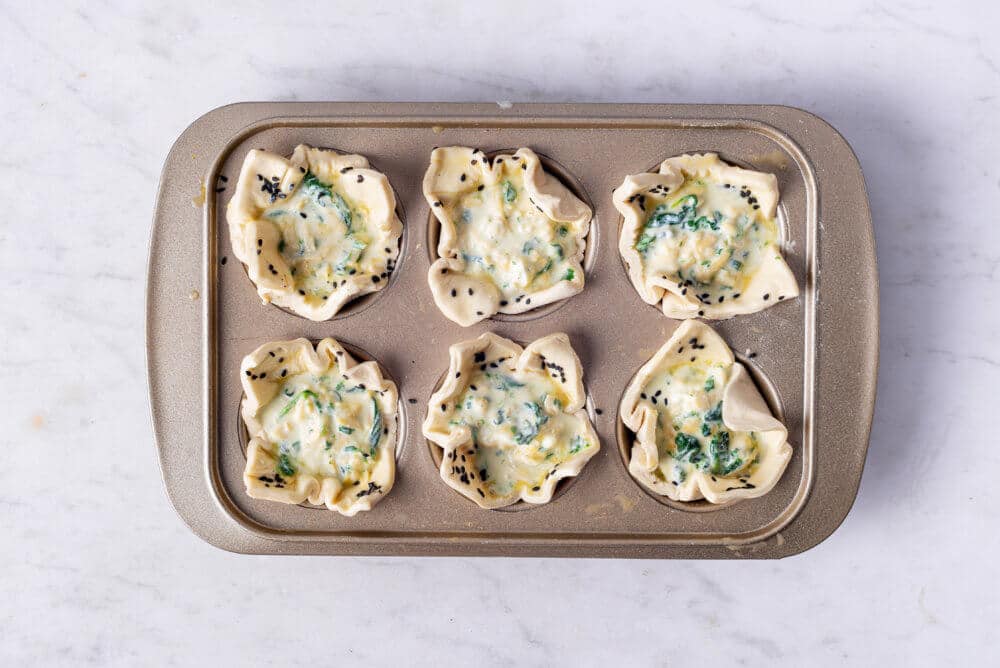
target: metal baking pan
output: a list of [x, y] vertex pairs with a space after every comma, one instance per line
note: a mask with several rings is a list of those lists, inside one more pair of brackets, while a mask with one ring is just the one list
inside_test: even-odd
[[[802, 552], [831, 535], [853, 505], [865, 459], [875, 396], [878, 342], [878, 296], [875, 254], [868, 202], [859, 163], [845, 140], [828, 124], [805, 111], [779, 106], [682, 105], [343, 103], [246, 103], [215, 109], [193, 123], [174, 144], [163, 169], [151, 234], [147, 295], [147, 357], [151, 406], [163, 478], [175, 510], [198, 536], [223, 549], [245, 553], [294, 554], [469, 555], [694, 558], [774, 558]], [[756, 314], [712, 323], [750, 370], [772, 408], [787, 424], [794, 456], [779, 484], [767, 496], [717, 508], [701, 504], [667, 504], [645, 492], [627, 471], [628, 434], [620, 425], [616, 409], [630, 378], [679, 324], [642, 302], [628, 279], [616, 247], [619, 218], [609, 195], [626, 175], [648, 170], [670, 155], [714, 150], [731, 163], [777, 174], [781, 193], [780, 215], [786, 257], [802, 288], [802, 296]], [[371, 511], [351, 518], [313, 508], [253, 500], [242, 489], [245, 437], [238, 419], [240, 359], [260, 343], [301, 337], [317, 340], [329, 336], [378, 361], [400, 389], [401, 404], [397, 483], [389, 496]], [[444, 318], [434, 305], [426, 278], [437, 232], [419, 188], [432, 147], [457, 143], [490, 151], [528, 146], [545, 157], [547, 166], [594, 208], [582, 293], [562, 303], [518, 316], [501, 316], [464, 329]], [[231, 249], [223, 213], [245, 153], [256, 146], [286, 155], [299, 143], [363, 154], [388, 177], [397, 194], [405, 229], [398, 267], [386, 288], [349, 306], [334, 320], [315, 323], [262, 303]], [[537, 507], [520, 504], [504, 511], [484, 511], [446, 486], [438, 477], [435, 451], [420, 434], [427, 401], [447, 367], [447, 346], [488, 330], [524, 343], [555, 331], [567, 332], [582, 362], [601, 450], [575, 480], [564, 481], [551, 503]]]

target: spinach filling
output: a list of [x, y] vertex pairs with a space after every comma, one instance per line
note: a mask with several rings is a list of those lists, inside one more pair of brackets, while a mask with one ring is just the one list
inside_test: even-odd
[[346, 226], [349, 235], [352, 231], [353, 215], [351, 209], [341, 195], [333, 191], [331, 187], [319, 180], [320, 179], [309, 170], [303, 179], [302, 186], [308, 189], [318, 205], [326, 208], [333, 207]]
[[[674, 438], [675, 451], [672, 456], [677, 462], [685, 462], [714, 475], [728, 475], [741, 468], [744, 463], [741, 453], [730, 449], [731, 434], [722, 423], [722, 403], [721, 401], [704, 413], [700, 431], [702, 437], [708, 439], [707, 448], [703, 445], [703, 441], [694, 435], [679, 431]], [[683, 482], [686, 476], [675, 475], [683, 468], [674, 466], [674, 479], [678, 482]], [[706, 391], [710, 380], [714, 388], [714, 380], [710, 378], [706, 383]]]
[[520, 420], [518, 426], [513, 428], [514, 438], [515, 442], [520, 445], [524, 445], [530, 442], [537, 436], [541, 426], [548, 422], [549, 418], [542, 408], [539, 402], [525, 402], [524, 407], [528, 408], [531, 413], [529, 417]]
[[501, 185], [502, 196], [505, 202], [509, 204], [513, 203], [517, 198], [517, 190], [511, 183], [509, 180], [504, 180]]
[[690, 231], [701, 229], [719, 230], [724, 217], [720, 211], [714, 211], [710, 217], [704, 215], [698, 216], [697, 209], [699, 202], [697, 196], [692, 194], [680, 198], [669, 205], [665, 204], [658, 205], [650, 215], [635, 246], [636, 250], [643, 254], [650, 248], [657, 238], [655, 234], [650, 231], [666, 226], [671, 226]]

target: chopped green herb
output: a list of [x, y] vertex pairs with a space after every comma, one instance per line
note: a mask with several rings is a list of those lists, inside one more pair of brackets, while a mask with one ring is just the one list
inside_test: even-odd
[[704, 420], [711, 422], [716, 422], [721, 421], [722, 417], [722, 401], [720, 401], [712, 409], [705, 413]]
[[373, 415], [373, 423], [369, 435], [369, 444], [374, 457], [374, 452], [381, 438], [383, 429], [383, 419], [377, 402], [373, 397], [372, 401]]
[[549, 418], [542, 408], [538, 403], [530, 402], [526, 402], [524, 406], [531, 410], [533, 415], [533, 419], [526, 419], [522, 420], [518, 428], [514, 430], [515, 441], [519, 444], [523, 445], [528, 443], [536, 437], [541, 426], [547, 422]]
[[715, 381], [714, 377], [710, 377], [705, 381], [704, 388], [705, 392], [709, 392], [713, 390], [715, 386]]
[[514, 202], [517, 197], [517, 192], [513, 185], [507, 179], [501, 183], [503, 199], [509, 204]]
[[523, 387], [525, 383], [518, 382], [511, 377], [503, 374], [495, 373], [487, 373], [486, 375], [488, 379], [490, 379], [496, 389], [508, 391], [514, 388]]
[[301, 391], [296, 395], [292, 399], [278, 414], [277, 417], [281, 418], [288, 414], [300, 399], [304, 397], [308, 397], [313, 399], [319, 409], [318, 397], [311, 391], [307, 389]]
[[535, 275], [536, 278], [548, 272], [552, 267], [553, 262], [550, 258], [547, 262]]
[[697, 438], [684, 432], [680, 432], [675, 435], [675, 443], [677, 450], [677, 454], [676, 458], [681, 459], [689, 459], [692, 454], [700, 451], [700, 444]]
[[281, 453], [278, 458], [277, 465], [277, 471], [281, 474], [289, 477], [295, 475], [296, 469], [290, 457], [287, 453]]
[[655, 241], [655, 237], [649, 234], [644, 232], [638, 241], [635, 246], [636, 250], [644, 254]]
[[572, 440], [570, 449], [568, 454], [576, 454], [582, 450], [590, 447], [590, 443], [583, 438], [583, 437], [579, 435], [575, 435]]
[[568, 268], [562, 278], [562, 280], [566, 281], [570, 281], [574, 280], [575, 272], [573, 268]]
[[349, 435], [353, 433], [355, 430], [354, 428], [344, 425], [339, 425], [337, 430], [343, 433]]

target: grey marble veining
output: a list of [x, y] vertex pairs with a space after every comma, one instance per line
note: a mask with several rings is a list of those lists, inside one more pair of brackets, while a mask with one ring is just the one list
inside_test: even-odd
[[[206, 2], [136, 3], [106, 0], [82, 3], [5, 3], [0, 31], [0, 177], [6, 202], [0, 221], [0, 263], [8, 284], [0, 303], [0, 367], [7, 397], [0, 440], [0, 665], [231, 665], [299, 654], [299, 661], [418, 665], [457, 664], [712, 665], [727, 661], [750, 665], [981, 665], [997, 660], [995, 558], [998, 542], [996, 388], [1000, 382], [1000, 235], [998, 231], [1000, 118], [1000, 6], [995, 3], [733, 3], [495, 3], [432, 2], [291, 4], [247, 2], [225, 8]], [[223, 103], [248, 100], [623, 101], [781, 103], [800, 106], [825, 117], [847, 137], [859, 155], [870, 193], [880, 264], [882, 315], [881, 378], [870, 453], [857, 504], [840, 531], [805, 555], [775, 563], [237, 557], [202, 544], [171, 511], [159, 479], [146, 404], [143, 305], [147, 239], [159, 168], [174, 138], [198, 115]]]

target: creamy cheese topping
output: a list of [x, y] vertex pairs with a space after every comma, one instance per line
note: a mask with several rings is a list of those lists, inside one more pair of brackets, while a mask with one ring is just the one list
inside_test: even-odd
[[274, 398], [261, 409], [259, 415], [263, 430], [262, 435], [272, 448], [275, 459], [275, 480], [278, 484], [299, 474], [308, 474], [321, 478], [338, 478], [344, 487], [368, 484], [379, 457], [391, 456], [391, 451], [377, 447], [388, 432], [376, 396], [376, 391], [337, 373], [325, 374], [301, 373], [287, 378]]
[[777, 252], [778, 230], [776, 221], [763, 215], [752, 192], [739, 184], [714, 182], [699, 178], [687, 178], [679, 189], [668, 194], [659, 188], [642, 195], [641, 207], [648, 214], [633, 247], [641, 256], [644, 276], [650, 278], [665, 276], [679, 283], [685, 296], [690, 290], [701, 303], [720, 303], [727, 299], [739, 299], [754, 273], [761, 266], [764, 253]]
[[366, 253], [373, 237], [366, 224], [367, 208], [363, 202], [350, 200], [334, 186], [324, 183], [311, 173], [306, 173], [301, 183], [287, 198], [279, 199], [265, 210], [262, 217], [272, 221], [279, 229], [278, 250], [290, 268], [295, 290], [308, 299], [327, 299], [340, 283], [359, 272], [373, 274], [383, 271], [386, 259], [384, 253]]
[[674, 365], [665, 371], [653, 375], [643, 387], [640, 399], [650, 405], [656, 413], [656, 442], [659, 455], [659, 466], [652, 474], [660, 480], [682, 485], [694, 468], [718, 477], [740, 477], [751, 471], [756, 462], [758, 448], [757, 433], [728, 430], [722, 421], [723, 391], [728, 380], [728, 365], [699, 362]]
[[577, 252], [577, 236], [580, 232], [579, 224], [574, 222], [558, 222], [546, 215], [533, 201], [524, 187], [524, 174], [519, 156], [498, 159], [500, 177], [497, 183], [485, 183], [461, 196], [450, 205], [452, 219], [456, 225], [458, 255], [464, 262], [464, 273], [476, 275], [495, 284], [506, 301], [521, 301], [526, 293], [538, 292], [561, 281], [572, 281], [576, 274], [574, 257]]
[[449, 426], [468, 426], [472, 434], [473, 462], [454, 462], [454, 469], [463, 466], [471, 477], [479, 476], [486, 490], [494, 496], [516, 495], [525, 489], [537, 489], [567, 459], [595, 447], [586, 422], [577, 416], [563, 411], [569, 400], [562, 387], [543, 371], [514, 373], [510, 366], [488, 360], [484, 368], [474, 372], [465, 391], [452, 406], [446, 407]]

